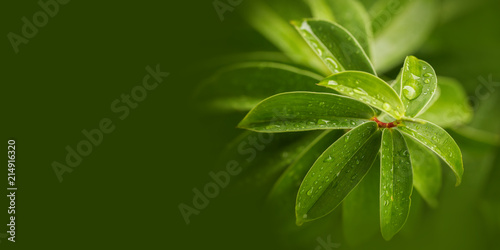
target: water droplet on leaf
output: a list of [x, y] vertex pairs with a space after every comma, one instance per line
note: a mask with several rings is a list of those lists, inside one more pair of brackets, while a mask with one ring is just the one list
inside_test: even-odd
[[328, 155], [328, 157], [324, 159], [324, 162], [333, 162], [334, 160], [334, 158], [330, 155]]
[[383, 104], [383, 109], [386, 111], [390, 111], [392, 108], [390, 104], [386, 103]]
[[312, 186], [311, 188], [308, 192], [307, 190], [307, 194], [308, 196], [312, 195], [313, 191], [314, 188]]
[[354, 92], [360, 95], [367, 95], [366, 91], [365, 91], [361, 88], [357, 88], [353, 90], [355, 91]]
[[403, 94], [407, 99], [412, 100], [417, 99], [415, 98], [419, 97], [422, 92], [422, 85], [419, 81], [419, 79], [410, 79], [406, 81], [403, 88]]
[[329, 82], [328, 80], [328, 85], [333, 86], [337, 85], [339, 84], [335, 81], [331, 80]]

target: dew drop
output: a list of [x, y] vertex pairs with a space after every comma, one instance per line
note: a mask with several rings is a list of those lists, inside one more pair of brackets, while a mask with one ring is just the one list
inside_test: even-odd
[[390, 111], [392, 108], [390, 104], [386, 103], [383, 104], [383, 109], [387, 111]]
[[322, 119], [318, 119], [317, 124], [321, 126], [323, 125], [324, 126], [325, 125], [329, 125], [327, 124], [331, 122], [330, 121]]
[[335, 81], [331, 80], [329, 82], [328, 80], [328, 85], [333, 86], [335, 86], [339, 84]]
[[324, 162], [333, 162], [334, 160], [334, 158], [330, 155], [328, 155], [328, 157], [324, 159]]
[[416, 93], [415, 89], [410, 86], [405, 86], [403, 89], [403, 93], [404, 95], [407, 99], [412, 100], [416, 98]]
[[308, 190], [306, 194], [309, 196], [312, 195], [313, 191], [314, 188], [312, 186], [311, 189], [309, 191]]
[[403, 94], [407, 99], [412, 100], [417, 99], [415, 98], [419, 97], [422, 92], [422, 86], [418, 79], [411, 79], [405, 82], [405, 86], [403, 88]]
[[271, 125], [264, 127], [269, 130], [272, 129], [278, 129], [282, 126], [278, 125]]
[[356, 88], [355, 87], [354, 92], [360, 95], [367, 95], [366, 91], [365, 91], [361, 88]]
[[331, 68], [333, 68], [334, 73], [338, 73], [339, 71], [338, 69], [339, 67], [337, 63], [333, 58], [329, 57], [325, 57], [324, 59]]

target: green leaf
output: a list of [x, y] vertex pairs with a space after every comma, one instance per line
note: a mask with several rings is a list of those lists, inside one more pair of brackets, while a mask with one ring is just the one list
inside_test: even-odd
[[313, 91], [324, 92], [324, 88], [315, 85], [322, 77], [314, 73], [284, 64], [271, 62], [252, 62], [250, 63], [241, 63], [222, 69], [205, 82], [198, 90], [195, 98], [202, 103], [204, 103], [206, 108], [227, 111], [231, 110], [242, 111], [248, 111], [264, 99], [272, 95], [283, 92], [294, 91]]
[[379, 109], [397, 119], [401, 119], [405, 112], [403, 104], [399, 96], [386, 82], [375, 76], [364, 72], [356, 71], [348, 71], [344, 72], [338, 73], [323, 79], [318, 85], [328, 87], [378, 109]]
[[429, 109], [422, 114], [418, 116], [419, 118], [430, 121], [442, 127], [454, 127], [468, 123], [472, 118], [472, 109], [469, 104], [468, 98], [466, 93], [462, 86], [455, 80], [451, 78], [439, 77], [438, 85], [441, 93], [439, 97], [429, 108]]
[[379, 2], [383, 8], [374, 8], [370, 13], [376, 18], [372, 19], [374, 34], [374, 42], [372, 47], [373, 57], [373, 62], [378, 72], [382, 73], [393, 68], [409, 54], [414, 53], [427, 39], [436, 23], [440, 9], [438, 5], [439, 1], [433, 0], [408, 0], [398, 1], [387, 0]]
[[324, 93], [302, 92], [288, 92], [269, 97], [260, 103], [253, 109], [248, 114], [240, 123], [238, 127], [260, 132], [279, 132], [302, 131], [322, 129], [349, 129], [370, 121], [369, 119], [375, 115], [374, 111], [368, 106], [355, 100], [334, 94]]
[[355, 38], [369, 57], [371, 54], [370, 45], [373, 34], [372, 33], [370, 19], [368, 14], [362, 4], [356, 0], [307, 0], [315, 18], [322, 19], [337, 23], [348, 30]]
[[299, 189], [296, 204], [296, 214], [297, 224], [300, 225], [305, 222], [314, 220], [324, 216], [334, 210], [363, 178], [371, 167], [376, 157], [380, 147], [380, 133], [375, 122], [370, 122], [359, 126], [347, 133], [329, 147], [316, 161], [304, 179]]
[[413, 185], [431, 207], [437, 207], [437, 196], [441, 187], [441, 167], [440, 162], [436, 155], [419, 143], [418, 143], [408, 136], [405, 135], [405, 140], [407, 144], [411, 159], [413, 172]]
[[368, 241], [379, 232], [379, 199], [380, 167], [380, 160], [375, 160], [371, 168], [364, 178], [352, 191], [345, 199], [342, 204], [343, 231], [347, 242], [351, 246], [357, 246]]
[[358, 70], [376, 74], [374, 69], [367, 55], [355, 38], [344, 28], [334, 23], [322, 20], [305, 19], [301, 21], [292, 21], [293, 24], [305, 40], [314, 51], [322, 60], [332, 73], [337, 73], [346, 70]]
[[[316, 160], [325, 150], [329, 146], [340, 137], [341, 137], [344, 131], [338, 130], [327, 130], [329, 131], [324, 131], [313, 141], [308, 144], [306, 148], [301, 151], [297, 156], [295, 161], [287, 168], [274, 185], [268, 197], [270, 202], [277, 203], [294, 203], [297, 196], [297, 192], [303, 179]], [[292, 213], [293, 215], [293, 208]]]
[[412, 191], [412, 168], [409, 151], [403, 137], [399, 131], [390, 129], [385, 129], [382, 136], [380, 184], [380, 222], [382, 234], [385, 240], [390, 240], [403, 227], [409, 214], [411, 201], [410, 199]]
[[447, 163], [455, 174], [456, 178], [456, 187], [461, 183], [463, 172], [463, 166], [462, 155], [460, 149], [454, 140], [445, 130], [438, 126], [429, 122], [415, 118], [414, 121], [410, 121], [406, 120], [396, 128], [407, 134], [437, 154], [443, 161]]
[[427, 62], [420, 60], [413, 56], [408, 56], [405, 60], [404, 65], [400, 73], [393, 86], [396, 91], [400, 96], [402, 100], [406, 110], [405, 116], [410, 117], [415, 117], [424, 112], [430, 105], [437, 92], [437, 78], [434, 69]]
[[314, 54], [300, 36], [294, 29], [287, 20], [282, 18], [275, 10], [262, 1], [252, 1], [248, 6], [247, 10], [244, 14], [244, 16], [251, 26], [252, 26], [278, 48], [282, 51], [294, 61], [302, 65], [315, 69], [324, 74], [328, 74], [328, 69]]

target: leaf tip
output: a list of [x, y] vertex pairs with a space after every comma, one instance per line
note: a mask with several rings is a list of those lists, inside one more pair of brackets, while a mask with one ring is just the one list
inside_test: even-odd
[[305, 223], [303, 222], [306, 222], [307, 216], [307, 214], [302, 215], [298, 215], [297, 213], [296, 220], [296, 224], [297, 226], [301, 226]]
[[300, 209], [300, 203], [297, 203], [295, 207], [295, 214], [296, 220], [295, 222], [297, 226], [301, 226], [306, 222], [308, 221], [308, 215], [305, 210]]
[[236, 128], [243, 129], [247, 129], [246, 123], [245, 120], [240, 121], [237, 125]]
[[[461, 170], [460, 173], [458, 172], [454, 175], [456, 175], [456, 180], [455, 187], [457, 187], [461, 184], [462, 180], [463, 173], [463, 166]], [[462, 162], [462, 167], [463, 165], [463, 164]]]
[[402, 228], [395, 230], [396, 229], [386, 228], [385, 229], [384, 231], [384, 227], [382, 227], [381, 234], [385, 241], [390, 241], [401, 229]]
[[392, 234], [382, 233], [382, 235], [385, 241], [389, 241], [393, 238], [394, 234]]

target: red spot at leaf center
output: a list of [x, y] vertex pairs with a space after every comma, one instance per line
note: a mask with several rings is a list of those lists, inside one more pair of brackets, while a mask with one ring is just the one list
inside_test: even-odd
[[371, 120], [376, 122], [377, 123], [379, 128], [390, 128], [397, 127], [400, 122], [398, 121], [396, 121], [388, 123], [381, 122], [377, 117], [373, 117]]

